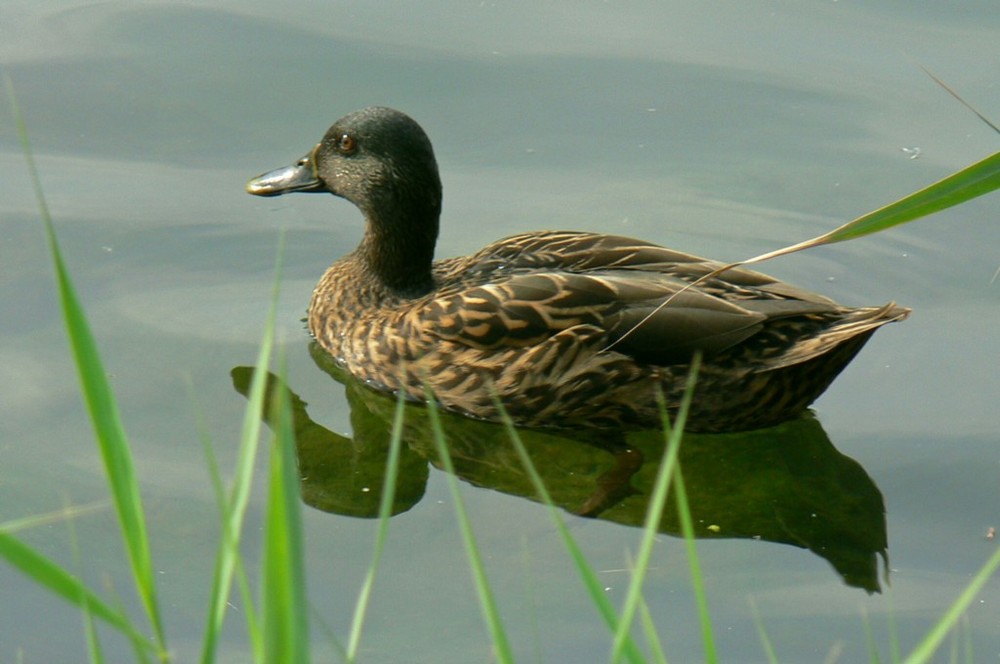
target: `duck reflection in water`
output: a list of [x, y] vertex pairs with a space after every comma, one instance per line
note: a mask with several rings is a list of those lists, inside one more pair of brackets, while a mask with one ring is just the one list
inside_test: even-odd
[[[828, 561], [847, 583], [874, 593], [880, 591], [879, 559], [886, 562], [887, 542], [884, 502], [879, 490], [860, 464], [836, 451], [812, 413], [768, 429], [726, 434], [685, 434], [678, 454], [697, 538], [743, 538], [788, 544], [809, 550]], [[570, 513], [633, 526], [642, 526], [665, 441], [661, 431], [590, 430], [519, 430], [522, 439], [555, 504]], [[346, 387], [354, 438], [343, 437], [311, 421], [304, 402], [289, 389], [303, 501], [318, 510], [368, 519], [377, 516], [389, 450], [396, 398], [373, 390], [346, 374], [315, 342], [309, 349], [317, 365]], [[536, 494], [503, 425], [440, 412], [448, 448], [457, 476], [472, 484], [537, 501]], [[425, 405], [406, 404], [399, 471], [396, 482], [393, 515], [408, 510], [423, 498], [430, 465], [440, 468]], [[676, 537], [681, 531], [672, 493], [658, 530]], [[232, 369], [233, 386], [245, 396], [253, 373], [252, 366]], [[270, 375], [268, 393], [287, 387]]]

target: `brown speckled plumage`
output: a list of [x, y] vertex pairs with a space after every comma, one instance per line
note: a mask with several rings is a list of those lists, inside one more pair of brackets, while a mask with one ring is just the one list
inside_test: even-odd
[[294, 165], [256, 178], [247, 185], [251, 194], [273, 195], [295, 191], [328, 191], [352, 201], [367, 217], [366, 235], [357, 249], [333, 264], [318, 283], [309, 308], [309, 329], [320, 343], [346, 370], [380, 390], [403, 390], [412, 399], [423, 399], [425, 381], [443, 406], [479, 418], [498, 419], [492, 395], [497, 394], [516, 423], [529, 426], [656, 426], [660, 421], [655, 397], [658, 383], [672, 409], [678, 404], [692, 353], [699, 348], [705, 356], [687, 429], [695, 431], [733, 431], [772, 425], [795, 416], [819, 396], [880, 325], [905, 318], [909, 310], [893, 305], [853, 309], [747, 269], [733, 269], [687, 290], [642, 322], [662, 301], [721, 264], [634, 239], [592, 233], [552, 231], [527, 233], [496, 241], [472, 256], [433, 261], [442, 191], [430, 142], [415, 121], [394, 110], [370, 107], [339, 120], [311, 153]]

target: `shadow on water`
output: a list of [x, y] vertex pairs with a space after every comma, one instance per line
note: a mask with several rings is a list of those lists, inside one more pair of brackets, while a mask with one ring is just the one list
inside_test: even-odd
[[[730, 434], [685, 434], [679, 456], [698, 538], [744, 538], [788, 544], [809, 550], [828, 561], [848, 585], [880, 592], [879, 559], [886, 560], [887, 540], [884, 504], [881, 492], [859, 463], [836, 451], [817, 419], [810, 414], [773, 428]], [[553, 431], [521, 430], [522, 439], [554, 502], [569, 513], [635, 526], [642, 526], [665, 439], [660, 431]], [[310, 350], [318, 366], [344, 385], [350, 406], [353, 439], [335, 433], [310, 420], [304, 402], [290, 390], [303, 502], [329, 513], [368, 518], [377, 516], [390, 441], [395, 397], [372, 390], [341, 372], [315, 343]], [[537, 501], [535, 492], [502, 425], [442, 412], [442, 424], [457, 475], [470, 484]], [[439, 468], [426, 409], [418, 403], [405, 408], [403, 443], [393, 514], [404, 512], [418, 503], [424, 494], [430, 464]], [[680, 537], [680, 526], [672, 498], [658, 530]], [[235, 389], [246, 396], [254, 368], [239, 366], [231, 371]], [[269, 394], [283, 386], [277, 377], [269, 376]]]

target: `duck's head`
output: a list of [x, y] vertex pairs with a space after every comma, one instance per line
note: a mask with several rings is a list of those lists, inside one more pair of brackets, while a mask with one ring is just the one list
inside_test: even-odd
[[393, 288], [411, 288], [415, 283], [429, 278], [434, 246], [437, 238], [442, 192], [438, 169], [430, 141], [420, 126], [404, 113], [386, 107], [370, 107], [352, 113], [336, 121], [319, 144], [294, 164], [265, 173], [250, 180], [246, 186], [247, 192], [258, 196], [272, 196], [296, 192], [328, 192], [349, 200], [361, 210], [367, 221], [367, 232], [359, 251], [363, 259]]

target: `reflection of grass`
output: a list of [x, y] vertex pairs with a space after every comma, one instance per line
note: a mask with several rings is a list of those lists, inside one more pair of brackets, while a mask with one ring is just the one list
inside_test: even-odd
[[[274, 297], [248, 398], [234, 484], [226, 491], [210, 451], [206, 459], [216, 489], [220, 512], [220, 539], [207, 615], [201, 662], [214, 662], [234, 578], [244, 599], [247, 627], [256, 662], [309, 662], [309, 646], [299, 498], [289, 406], [280, 389], [271, 404], [274, 436], [271, 448], [259, 602], [254, 602], [239, 550], [261, 428], [260, 412], [265, 402], [266, 368], [273, 351]], [[144, 511], [127, 438], [93, 338], [60, 251], [38, 178], [22, 120], [13, 108], [49, 240], [65, 326], [105, 470], [136, 590], [145, 614], [143, 627], [114, 602], [107, 602], [67, 570], [21, 542], [12, 534], [15, 530], [48, 522], [50, 515], [0, 525], [0, 556], [35, 581], [81, 609], [90, 661], [104, 661], [94, 621], [98, 619], [118, 630], [132, 645], [137, 662], [171, 660], [158, 598]], [[609, 628], [611, 661], [667, 661], [641, 592], [669, 484], [673, 483], [688, 551], [707, 661], [716, 661], [710, 614], [703, 588], [677, 455], [691, 385], [673, 430], [665, 424], [667, 443], [632, 571], [632, 579], [622, 608], [616, 611], [607, 598], [596, 575], [566, 527], [519, 440], [516, 430], [508, 423], [510, 436], [541, 498], [548, 505], [555, 524], [595, 606]], [[340, 650], [346, 662], [357, 659], [367, 605], [375, 578], [393, 502], [403, 410], [396, 410], [388, 472], [385, 478], [375, 550], [356, 605], [347, 645]], [[448, 475], [458, 517], [497, 660], [513, 662], [511, 647], [495, 605], [469, 522], [452, 475]], [[928, 661], [1000, 564], [1000, 550], [987, 563], [905, 662]], [[947, 179], [938, 193], [942, 198], [928, 210], [958, 203], [1000, 187], [1000, 153]], [[443, 433], [432, 404], [430, 411], [435, 444], [446, 468], [449, 464]], [[882, 228], [913, 218], [912, 210], [901, 212], [893, 224], [891, 206], [881, 211]], [[643, 653], [631, 634], [637, 615], [646, 639], [648, 654]], [[774, 660], [772, 647], [761, 625], [765, 651]], [[60, 517], [71, 518], [83, 510], [67, 509]], [[924, 189], [922, 201], [936, 193]], [[13, 100], [11, 84], [6, 80], [7, 90]]]

